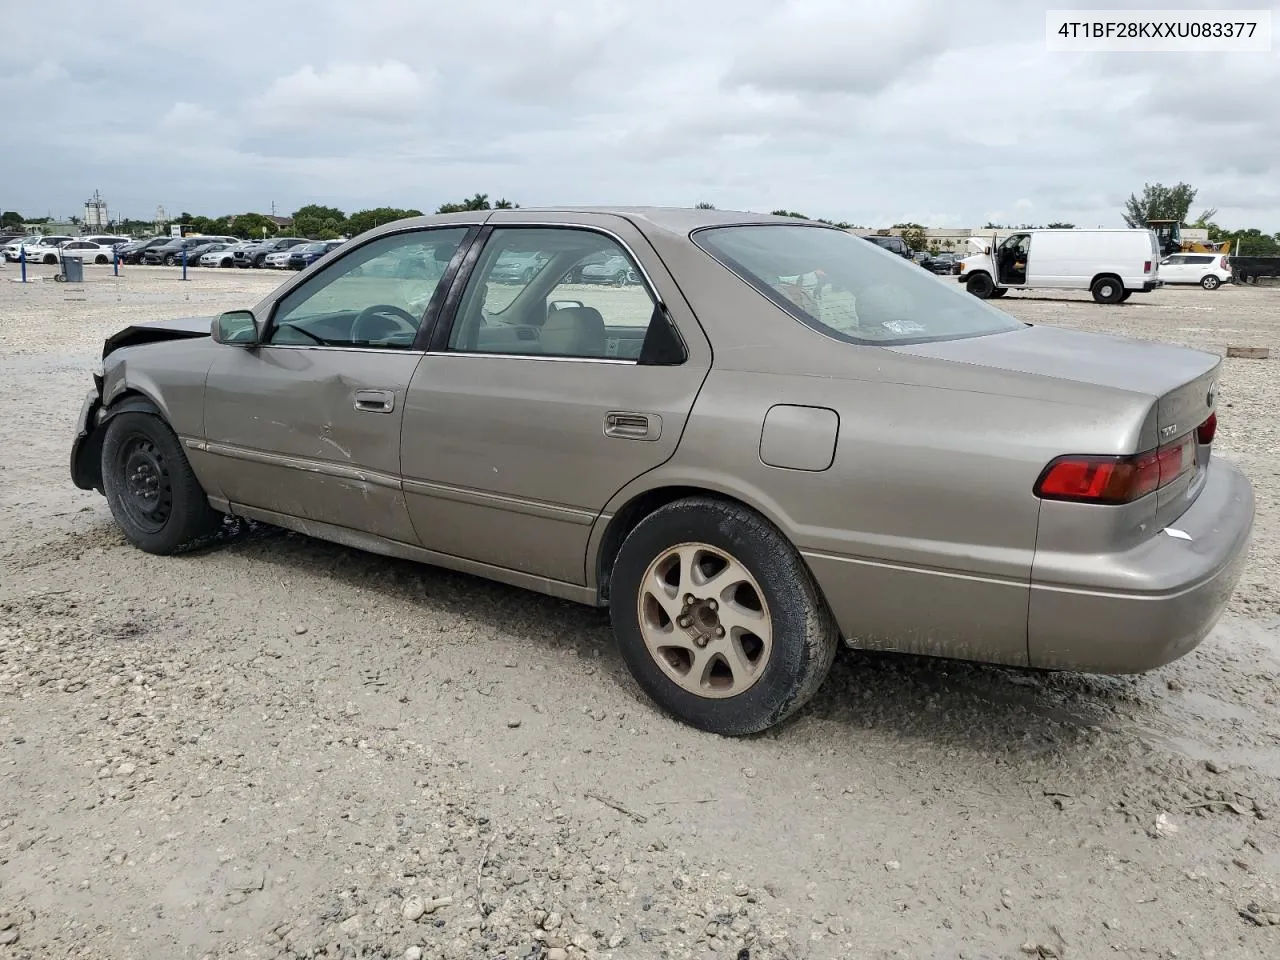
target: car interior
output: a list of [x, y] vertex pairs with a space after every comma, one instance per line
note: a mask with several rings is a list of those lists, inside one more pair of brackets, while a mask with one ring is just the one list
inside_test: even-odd
[[[532, 231], [513, 230], [495, 234], [481, 256], [459, 308], [450, 340], [450, 349], [467, 352], [533, 354], [639, 360], [650, 324], [626, 326], [607, 325], [601, 311], [578, 300], [552, 297], [557, 287], [570, 282], [584, 263], [601, 263], [612, 257], [625, 257], [616, 243], [605, 235], [583, 230], [542, 230]], [[502, 255], [530, 258], [540, 253], [547, 259], [529, 282], [521, 287], [512, 299], [497, 310], [490, 301], [489, 283], [484, 281]]]

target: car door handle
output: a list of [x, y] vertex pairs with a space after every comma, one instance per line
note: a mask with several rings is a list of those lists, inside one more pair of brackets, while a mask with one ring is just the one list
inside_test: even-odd
[[657, 440], [661, 434], [661, 417], [653, 414], [614, 411], [606, 414], [604, 428], [605, 435], [612, 438], [651, 441]]
[[363, 389], [354, 392], [354, 406], [357, 411], [383, 413], [393, 412], [395, 401], [394, 391]]

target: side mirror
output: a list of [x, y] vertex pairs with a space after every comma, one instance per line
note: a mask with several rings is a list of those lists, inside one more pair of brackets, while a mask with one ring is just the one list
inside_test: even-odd
[[248, 345], [257, 343], [259, 334], [258, 327], [254, 314], [247, 310], [236, 310], [222, 313], [213, 320], [211, 327], [211, 334], [214, 341], [218, 343], [238, 345]]

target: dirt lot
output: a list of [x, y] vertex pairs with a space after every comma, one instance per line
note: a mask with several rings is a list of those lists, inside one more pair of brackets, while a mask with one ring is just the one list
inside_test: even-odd
[[[1251, 566], [1226, 618], [1194, 655], [1138, 679], [1048, 675], [904, 657], [842, 653], [822, 694], [796, 721], [763, 737], [731, 742], [701, 735], [660, 716], [627, 678], [602, 613], [460, 576], [267, 530], [244, 530], [196, 556], [160, 560], [124, 545], [100, 496], [75, 490], [66, 473], [71, 427], [104, 335], [124, 323], [249, 305], [281, 278], [269, 272], [194, 271], [186, 284], [165, 269], [89, 270], [85, 284], [0, 282], [0, 773], [0, 957], [156, 957], [697, 958], [1280, 957], [1280, 719], [1280, 361], [1226, 361], [1219, 454], [1239, 459], [1257, 487], [1258, 521]], [[1280, 289], [1164, 290], [1109, 309], [1086, 301], [1010, 296], [999, 305], [1027, 319], [1224, 349], [1228, 343], [1280, 347]]]

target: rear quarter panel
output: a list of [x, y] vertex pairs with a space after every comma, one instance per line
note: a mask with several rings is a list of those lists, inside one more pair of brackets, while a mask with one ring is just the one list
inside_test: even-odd
[[[832, 344], [832, 350], [857, 352], [868, 378], [835, 380], [821, 376], [713, 369], [702, 390], [673, 460], [630, 485], [609, 505], [612, 512], [646, 489], [683, 485], [701, 487], [739, 499], [772, 520], [801, 552], [824, 592], [847, 641], [862, 647], [1017, 664], [1027, 663], [1028, 590], [1036, 544], [1039, 503], [1031, 491], [1044, 464], [1062, 451], [1096, 446], [1098, 426], [1114, 420], [1120, 434], [1125, 415], [1068, 403], [1059, 398], [1000, 395], [876, 377], [895, 366], [916, 366], [921, 379], [946, 380], [949, 365], [917, 360], [898, 365], [883, 350]], [[834, 454], [826, 470], [796, 470], [768, 466], [761, 458], [762, 427], [770, 407], [783, 403], [831, 409], [839, 420]]]

